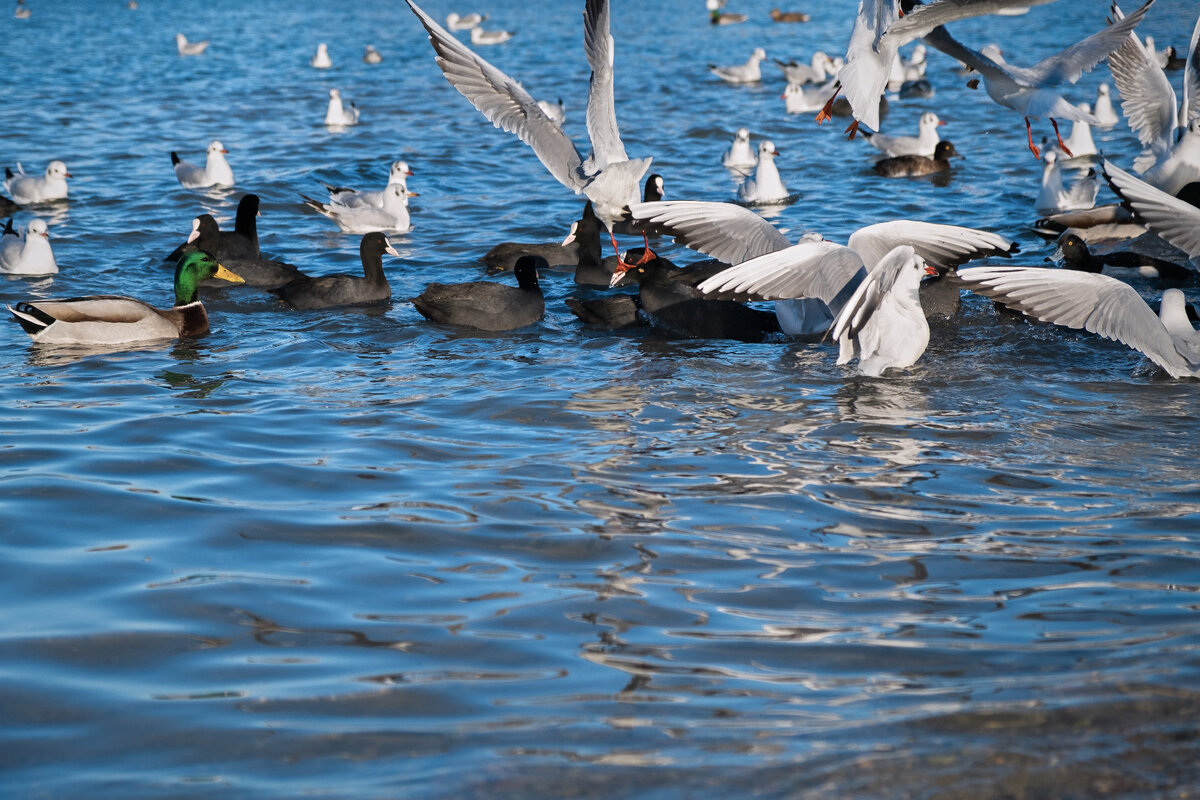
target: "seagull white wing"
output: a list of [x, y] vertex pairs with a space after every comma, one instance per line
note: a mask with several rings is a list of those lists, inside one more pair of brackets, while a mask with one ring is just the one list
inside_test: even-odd
[[1026, 69], [1009, 66], [1009, 72], [1035, 86], [1051, 86], [1076, 82], [1081, 76], [1122, 45], [1130, 32], [1138, 25], [1155, 0], [1148, 1], [1134, 12], [1080, 41]]
[[1200, 209], [1161, 190], [1117, 167], [1106, 160], [1103, 164], [1104, 174], [1114, 192], [1120, 197], [1149, 228], [1173, 245], [1184, 251], [1191, 257], [1200, 256]]
[[893, 249], [902, 245], [910, 245], [928, 264], [940, 267], [945, 270], [974, 259], [992, 255], [1006, 255], [1016, 251], [1016, 247], [1012, 241], [996, 234], [971, 228], [908, 220], [896, 220], [863, 227], [851, 235], [848, 242], [849, 247], [860, 255], [864, 264], [872, 267], [877, 264]]
[[593, 150], [592, 156], [598, 169], [602, 169], [611, 163], [628, 160], [627, 155], [619, 134], [615, 111], [613, 71], [614, 61], [614, 40], [610, 33], [610, 13], [608, 0], [587, 0], [584, 12], [584, 28], [585, 52], [592, 71], [586, 113], [586, 123]]
[[1122, 343], [1142, 353], [1175, 377], [1194, 375], [1194, 371], [1177, 351], [1170, 335], [1157, 316], [1134, 289], [1121, 281], [1101, 274], [1070, 270], [1024, 267], [982, 266], [961, 271], [958, 276], [972, 290], [1037, 319], [1075, 329], [1082, 329]]
[[863, 328], [879, 306], [881, 301], [892, 289], [900, 272], [914, 251], [911, 247], [900, 246], [887, 253], [879, 262], [872, 267], [846, 303], [837, 314], [833, 322], [831, 333], [834, 340], [839, 342], [845, 338], [853, 339]]
[[1198, 17], [1188, 48], [1184, 70], [1184, 97], [1180, 117], [1181, 124], [1186, 125], [1194, 118], [1200, 115], [1200, 17]]
[[411, 0], [405, 0], [426, 29], [437, 56], [436, 61], [448, 81], [494, 125], [516, 135], [529, 146], [556, 180], [579, 194], [587, 179], [582, 170], [582, 158], [569, 138], [537, 105], [536, 101], [514, 80], [478, 56], [441, 27]]
[[1048, 3], [1054, 0], [937, 0], [934, 2], [915, 6], [911, 11], [892, 23], [885, 33], [887, 37], [895, 41], [894, 47], [899, 48], [915, 39], [923, 37], [937, 27], [952, 22], [976, 16], [1001, 13], [1016, 7], [1026, 7]]
[[731, 264], [738, 264], [749, 259], [789, 247], [791, 243], [777, 228], [745, 207], [729, 203], [697, 201], [662, 201], [632, 204], [630, 208], [635, 221], [651, 223], [656, 229], [674, 237], [677, 243]]
[[697, 289], [720, 299], [749, 300], [775, 300], [819, 298], [829, 305], [850, 282], [856, 283], [867, 275], [861, 257], [848, 247], [827, 241], [807, 241], [751, 259], [723, 271], [699, 284]]
[[[1174, 90], [1162, 69], [1151, 58], [1136, 34], [1128, 34], [1123, 44], [1109, 58], [1110, 68], [1121, 99], [1121, 106], [1130, 126], [1142, 145], [1159, 154], [1164, 153], [1172, 143], [1175, 130], [1179, 126], [1177, 99]], [[1121, 13], [1115, 2], [1112, 8], [1115, 16]]]
[[894, 0], [861, 0], [858, 12], [846, 51], [845, 64], [837, 73], [842, 89], [853, 110], [854, 116], [876, 131], [879, 127], [879, 99], [886, 85], [895, 49], [883, 41], [884, 34], [898, 18], [898, 3]]

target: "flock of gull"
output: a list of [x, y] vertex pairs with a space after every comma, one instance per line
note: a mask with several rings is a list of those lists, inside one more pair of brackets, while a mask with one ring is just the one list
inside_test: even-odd
[[[954, 57], [993, 102], [1024, 119], [1030, 152], [1044, 164], [1037, 205], [1045, 229], [1066, 231], [1058, 242], [1064, 268], [966, 264], [974, 260], [1017, 252], [1011, 239], [985, 230], [906, 219], [864, 226], [841, 245], [811, 232], [794, 243], [752, 208], [791, 201], [769, 140], [752, 145], [748, 128], [739, 129], [721, 163], [745, 175], [736, 203], [663, 199], [663, 178], [650, 172], [651, 157], [629, 157], [618, 131], [613, 86], [615, 56], [608, 0], [584, 0], [584, 54], [591, 71], [585, 121], [592, 151], [584, 156], [562, 129], [562, 106], [539, 100], [454, 35], [469, 30], [472, 46], [500, 43], [514, 34], [481, 28], [486, 16], [450, 14], [442, 26], [412, 0], [405, 0], [428, 35], [436, 63], [448, 82], [492, 124], [519, 137], [557, 181], [587, 202], [564, 243], [499, 245], [483, 260], [513, 270], [517, 286], [489, 281], [431, 285], [411, 302], [421, 314], [438, 323], [502, 331], [535, 324], [545, 312], [538, 272], [572, 267], [577, 284], [598, 290], [566, 302], [588, 324], [616, 327], [651, 322], [681, 336], [757, 340], [778, 335], [836, 341], [839, 365], [856, 361], [860, 373], [873, 376], [915, 365], [930, 342], [929, 315], [966, 288], [1035, 320], [1088, 331], [1126, 344], [1175, 378], [1200, 377], [1200, 340], [1179, 287], [1168, 285], [1155, 312], [1131, 285], [1105, 272], [1121, 268], [1171, 284], [1195, 283], [1200, 237], [1200, 20], [1184, 57], [1158, 52], [1135, 31], [1156, 0], [1125, 14], [1114, 1], [1104, 27], [1030, 67], [1008, 63], [997, 46], [976, 50], [956, 40], [945, 26], [972, 16], [1018, 13], [1051, 0], [861, 0], [844, 58], [815, 53], [810, 63], [777, 62], [789, 81], [784, 100], [790, 113], [816, 113], [816, 125], [838, 114], [851, 118], [847, 134], [861, 134], [878, 153], [875, 171], [890, 178], [945, 174], [958, 151], [940, 136], [937, 114], [924, 113], [915, 136], [881, 132], [889, 91], [928, 92], [923, 69], [927, 45]], [[327, 202], [304, 196], [304, 203], [348, 232], [361, 234], [362, 275], [312, 276], [261, 255], [255, 229], [258, 197], [243, 196], [233, 231], [220, 231], [210, 215], [196, 217], [190, 237], [175, 253], [175, 305], [167, 310], [117, 295], [14, 303], [8, 310], [36, 342], [109, 345], [204, 334], [209, 323], [198, 293], [201, 285], [243, 283], [270, 291], [293, 308], [306, 309], [386, 301], [391, 294], [382, 266], [383, 254], [397, 255], [384, 234], [409, 230], [407, 163], [394, 162], [385, 188], [371, 192], [331, 186]], [[1061, 92], [1107, 58], [1126, 119], [1144, 149], [1127, 170], [1101, 157], [1101, 173], [1121, 203], [1097, 208], [1098, 175], [1065, 185], [1061, 166], [1097, 155], [1089, 127], [1118, 123], [1107, 84], [1101, 86], [1094, 105], [1070, 103]], [[0, 244], [0, 271], [9, 274], [50, 274], [56, 271], [45, 222], [33, 218], [19, 236], [10, 223]], [[8, 169], [4, 185], [17, 207], [65, 199], [69, 174], [62, 161], [53, 161], [39, 177]], [[1137, 225], [1175, 257], [1090, 253], [1087, 232], [1123, 226]], [[186, 188], [234, 185], [222, 142], [212, 141], [203, 168], [170, 153], [178, 180]], [[744, 64], [711, 67], [714, 76], [732, 83], [758, 82], [767, 53], [757, 48]], [[709, 258], [681, 269], [654, 252], [650, 240], [665, 236]], [[332, 89], [325, 124], [357, 125], [359, 111]], [[741, 22], [720, 0], [707, 0], [713, 25]], [[1165, 70], [1184, 69], [1184, 97], [1179, 102]], [[1047, 119], [1054, 137], [1035, 144], [1032, 121]], [[616, 236], [637, 235], [644, 245], [620, 256]], [[178, 35], [180, 55], [200, 54], [206, 46]], [[774, 10], [776, 21], [805, 22], [809, 15]], [[323, 43], [310, 63], [317, 69], [332, 63]], [[369, 45], [363, 61], [376, 64], [382, 57]], [[601, 292], [634, 284], [638, 293]], [[1065, 139], [1058, 120], [1075, 125]], [[747, 303], [773, 301], [772, 312]], [[602, 257], [606, 239], [617, 255]]]

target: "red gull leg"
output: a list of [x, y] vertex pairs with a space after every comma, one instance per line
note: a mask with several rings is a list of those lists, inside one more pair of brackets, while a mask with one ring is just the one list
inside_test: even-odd
[[844, 132], [848, 134], [848, 139], [854, 139], [858, 132], [859, 126], [859, 120], [854, 120], [851, 125], [846, 128]]
[[1073, 157], [1073, 153], [1069, 150], [1063, 141], [1056, 121], [1053, 117], [1049, 119], [1055, 131], [1059, 147], [1068, 157]]
[[829, 99], [819, 112], [815, 119], [819, 126], [824, 121], [832, 118], [832, 111], [833, 105], [840, 91], [840, 82], [835, 89], [834, 94]]
[[656, 258], [656, 255], [651, 250], [648, 241], [648, 236], [645, 230], [643, 230], [644, 249], [644, 253], [641, 259], [636, 264], [640, 266]]
[[1035, 158], [1040, 159], [1040, 151], [1033, 142], [1030, 119], [1025, 116], [1025, 121], [1027, 129], [1029, 147]]

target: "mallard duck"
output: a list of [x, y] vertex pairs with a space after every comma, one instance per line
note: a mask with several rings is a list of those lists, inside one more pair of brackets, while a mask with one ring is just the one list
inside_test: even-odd
[[139, 300], [121, 296], [101, 295], [69, 299], [21, 302], [7, 308], [35, 342], [98, 345], [125, 344], [203, 335], [209, 331], [208, 315], [198, 297], [198, 285], [207, 278], [218, 277], [231, 282], [242, 282], [241, 278], [222, 266], [208, 253], [196, 251], [185, 255], [177, 265], [174, 278], [175, 304], [171, 309], [160, 309]]

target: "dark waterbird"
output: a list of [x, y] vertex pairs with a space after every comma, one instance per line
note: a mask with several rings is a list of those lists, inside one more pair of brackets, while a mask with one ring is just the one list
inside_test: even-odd
[[545, 258], [527, 255], [518, 259], [513, 271], [518, 283], [517, 287], [486, 281], [479, 281], [456, 284], [430, 283], [420, 295], [411, 299], [417, 310], [425, 317], [435, 322], [494, 331], [512, 330], [530, 325], [542, 319], [545, 306], [537, 271], [548, 268]]
[[1069, 232], [1060, 237], [1057, 248], [1048, 261], [1061, 261], [1064, 268], [1086, 272], [1111, 274], [1113, 270], [1132, 271], [1143, 277], [1158, 278], [1165, 281], [1179, 283], [1196, 281], [1197, 273], [1186, 266], [1130, 250], [1121, 250], [1098, 254], [1092, 252], [1085, 241], [1078, 235]]
[[[260, 255], [256, 218], [259, 213], [260, 199], [256, 194], [245, 194], [239, 202], [236, 214], [234, 231], [220, 231], [214, 219], [206, 214], [212, 222], [213, 229], [217, 231], [217, 237], [214, 244], [204, 248], [223, 261], [258, 259]], [[177, 262], [184, 252], [184, 248], [193, 241], [190, 237], [188, 241], [182, 244], [163, 260], [170, 262]], [[205, 242], [209, 244], [213, 240], [205, 238]], [[197, 234], [194, 227], [193, 235]]]
[[[639, 287], [639, 299], [643, 310], [663, 328], [676, 335], [687, 338], [729, 339], [746, 342], [760, 342], [773, 333], [779, 333], [781, 329], [774, 313], [755, 309], [735, 301], [707, 299], [696, 287], [699, 283], [728, 268], [728, 263], [709, 259], [681, 269], [663, 257], [656, 256], [647, 262], [635, 265], [622, 273], [614, 273], [613, 282], [616, 286], [635, 281]], [[633, 248], [627, 255], [627, 259], [640, 258], [642, 254]]]
[[949, 158], [960, 155], [949, 140], [941, 140], [935, 147], [933, 157], [918, 155], [904, 155], [881, 159], [873, 165], [873, 169], [877, 174], [887, 177], [916, 177], [932, 175], [947, 174], [950, 170]]
[[399, 255], [382, 232], [370, 232], [363, 237], [360, 244], [360, 256], [363, 272], [362, 276], [342, 273], [315, 277], [303, 275], [270, 292], [295, 309], [306, 310], [336, 306], [369, 304], [387, 300], [391, 295], [391, 290], [383, 269], [383, 254]]

